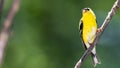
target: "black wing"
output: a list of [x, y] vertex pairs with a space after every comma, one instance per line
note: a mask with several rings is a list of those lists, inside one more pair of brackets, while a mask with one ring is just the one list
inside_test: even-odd
[[84, 45], [85, 49], [87, 49], [87, 48], [83, 40], [82, 34], [83, 28], [83, 22], [84, 21], [80, 20], [79, 25], [79, 30], [82, 42]]
[[82, 36], [83, 25], [83, 21], [81, 20], [80, 20], [79, 25], [79, 31]]

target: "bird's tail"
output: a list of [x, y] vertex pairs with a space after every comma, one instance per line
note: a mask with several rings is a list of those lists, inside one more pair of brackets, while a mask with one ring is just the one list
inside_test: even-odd
[[91, 53], [91, 56], [93, 61], [94, 67], [98, 64], [101, 64], [101, 62], [98, 56], [96, 55], [98, 54], [95, 54]]

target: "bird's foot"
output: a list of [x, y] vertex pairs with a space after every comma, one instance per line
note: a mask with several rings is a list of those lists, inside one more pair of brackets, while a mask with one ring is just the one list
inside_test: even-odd
[[103, 29], [99, 28], [97, 29], [97, 33], [99, 33], [103, 31], [101, 30]]

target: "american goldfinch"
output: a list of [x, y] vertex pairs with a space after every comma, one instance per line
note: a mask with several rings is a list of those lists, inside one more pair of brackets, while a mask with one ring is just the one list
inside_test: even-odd
[[[96, 36], [97, 28], [97, 24], [96, 17], [93, 11], [89, 8], [84, 8], [82, 11], [82, 18], [80, 19], [79, 26], [79, 30], [81, 35], [82, 41], [86, 49], [90, 47], [91, 44], [94, 40]], [[94, 47], [91, 53], [91, 55], [93, 62], [94, 66], [96, 66], [96, 65], [101, 63], [96, 53], [96, 47]]]

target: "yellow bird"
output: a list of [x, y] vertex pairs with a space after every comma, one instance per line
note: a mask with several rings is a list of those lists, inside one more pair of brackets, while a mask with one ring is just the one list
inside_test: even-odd
[[[79, 30], [81, 35], [82, 41], [86, 49], [90, 47], [91, 44], [94, 40], [96, 36], [97, 28], [97, 24], [96, 17], [93, 11], [89, 8], [84, 8], [82, 12], [82, 17], [79, 24]], [[101, 63], [96, 53], [96, 47], [94, 47], [91, 53], [92, 61], [93, 59], [94, 66], [96, 66], [96, 65]]]

